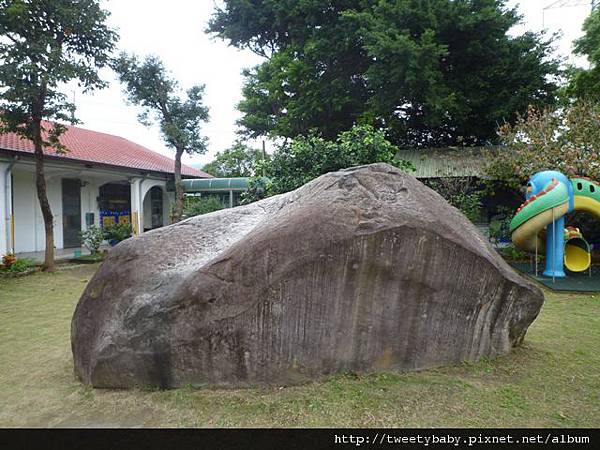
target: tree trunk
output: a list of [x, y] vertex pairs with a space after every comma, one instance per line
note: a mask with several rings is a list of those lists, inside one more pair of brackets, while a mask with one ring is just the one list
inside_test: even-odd
[[45, 258], [43, 268], [47, 271], [54, 271], [54, 246], [53, 217], [50, 205], [47, 197], [46, 182], [44, 172], [44, 161], [43, 146], [41, 132], [41, 119], [35, 119], [32, 125], [33, 129], [33, 135], [34, 151], [36, 170], [36, 182], [37, 194], [44, 221], [45, 229], [45, 239], [46, 243], [45, 254]]
[[175, 186], [176, 194], [175, 203], [173, 211], [173, 223], [179, 222], [181, 220], [183, 213], [183, 187], [181, 181], [181, 158], [184, 151], [178, 148], [176, 151], [174, 171], [175, 181]]

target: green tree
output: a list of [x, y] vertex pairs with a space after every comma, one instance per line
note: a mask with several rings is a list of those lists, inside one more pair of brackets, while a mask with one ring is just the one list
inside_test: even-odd
[[564, 108], [538, 110], [531, 107], [526, 114], [519, 117], [514, 125], [506, 123], [499, 128], [498, 132], [503, 145], [501, 150], [492, 157], [486, 170], [489, 178], [515, 189], [520, 188], [530, 176], [539, 171], [546, 170], [559, 170], [568, 176], [581, 175], [600, 181], [600, 104], [587, 101], [580, 101]]
[[[266, 164], [265, 169], [269, 178], [268, 182], [261, 178], [253, 180], [252, 186], [265, 188], [256, 190], [261, 196], [268, 196], [291, 191], [305, 184], [323, 174], [349, 167], [379, 162], [388, 163], [409, 171], [412, 167], [409, 163], [395, 159], [398, 149], [386, 139], [384, 132], [380, 130], [374, 130], [370, 125], [354, 126], [350, 131], [342, 132], [336, 140], [327, 140], [313, 133], [306, 136], [300, 136], [288, 143], [281, 145], [274, 153], [270, 162]], [[245, 196], [244, 203], [258, 199]]]
[[254, 0], [225, 0], [223, 8], [216, 10], [207, 29], [237, 47], [250, 49], [268, 58], [262, 64], [245, 72], [244, 98], [238, 106], [243, 115], [239, 122], [247, 136], [273, 135], [292, 138], [317, 129], [323, 138], [331, 140], [357, 123], [388, 129], [391, 141], [400, 146], [476, 145], [496, 140], [496, 123], [514, 120], [515, 111], [523, 112], [530, 103], [548, 104], [553, 102], [556, 88], [551, 76], [559, 73], [557, 61], [551, 58], [551, 40], [534, 33], [512, 36], [507, 32], [521, 20], [515, 9], [507, 9], [505, 0], [404, 0], [392, 1], [370, 0]]
[[568, 97], [585, 98], [595, 100], [600, 100], [600, 8], [596, 8], [585, 21], [583, 27], [584, 35], [575, 42], [574, 52], [579, 55], [587, 57], [591, 66], [588, 70], [579, 68], [571, 69], [570, 80], [567, 90]]
[[194, 154], [200, 154], [205, 152], [207, 139], [201, 135], [201, 123], [208, 121], [208, 109], [203, 103], [204, 85], [196, 85], [187, 90], [185, 97], [181, 95], [177, 81], [172, 78], [159, 58], [155, 56], [147, 56], [142, 62], [134, 55], [123, 53], [113, 62], [113, 68], [124, 85], [128, 99], [131, 103], [142, 107], [143, 111], [138, 117], [139, 121], [149, 127], [153, 122], [152, 117], [159, 125], [162, 136], [167, 146], [175, 150], [174, 172], [176, 192], [175, 204], [173, 210], [173, 222], [180, 221], [183, 213], [183, 188], [181, 182], [181, 160], [183, 153]]
[[54, 267], [54, 250], [53, 215], [47, 196], [44, 169], [44, 148], [53, 148], [58, 154], [69, 151], [59, 141], [66, 128], [63, 124], [44, 121], [69, 121], [75, 107], [60, 90], [60, 86], [72, 80], [76, 81], [87, 91], [107, 85], [99, 77], [97, 70], [108, 63], [117, 35], [106, 23], [109, 13], [100, 7], [100, 2], [95, 0], [0, 0], [0, 109], [2, 113], [0, 124], [0, 132], [15, 132], [34, 144], [37, 195], [45, 225], [45, 257], [44, 268], [51, 271]]
[[263, 155], [262, 151], [249, 147], [244, 144], [237, 142], [230, 148], [216, 154], [214, 160], [204, 166], [202, 170], [216, 177], [254, 177], [257, 164], [264, 159], [268, 159], [268, 155]]

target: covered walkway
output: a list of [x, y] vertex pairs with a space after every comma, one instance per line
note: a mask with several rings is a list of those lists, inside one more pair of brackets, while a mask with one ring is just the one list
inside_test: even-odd
[[[250, 179], [245, 177], [236, 177], [232, 178], [220, 178], [198, 179], [190, 179], [182, 180], [183, 189], [185, 194], [205, 197], [210, 196], [218, 198], [221, 203], [226, 207], [233, 207], [239, 205], [241, 194], [248, 189]], [[167, 190], [174, 189], [174, 182], [167, 186]]]

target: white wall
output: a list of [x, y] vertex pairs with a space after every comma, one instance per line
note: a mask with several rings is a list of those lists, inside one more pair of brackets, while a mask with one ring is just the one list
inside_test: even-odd
[[81, 181], [86, 185], [81, 187], [81, 220], [82, 230], [87, 229], [86, 222], [86, 213], [90, 212], [94, 213], [94, 225], [98, 227], [100, 226], [100, 212], [98, 206], [97, 198], [99, 195], [99, 189], [102, 184], [104, 184], [104, 181], [101, 182], [93, 178], [82, 177]]
[[[13, 204], [15, 239], [15, 249], [17, 253], [22, 252], [43, 251], [45, 247], [45, 234], [43, 218], [37, 197], [35, 182], [35, 173], [26, 171], [21, 171], [14, 167], [13, 172]], [[48, 200], [54, 217], [54, 232], [55, 248], [63, 248], [62, 217], [62, 202], [61, 177], [50, 177], [46, 179]]]
[[[14, 202], [13, 206], [15, 226], [15, 249], [16, 253], [39, 251], [45, 250], [45, 233], [43, 219], [37, 196], [35, 182], [35, 173], [28, 171], [21, 171], [13, 168], [13, 194]], [[63, 248], [62, 197], [62, 175], [52, 175], [47, 178], [47, 192], [54, 219], [54, 231], [55, 247], [59, 249]], [[82, 229], [86, 229], [85, 216], [86, 212], [93, 212], [95, 225], [99, 227], [99, 211], [97, 201], [99, 193], [99, 186], [105, 183], [95, 179], [82, 177], [81, 181], [89, 183], [81, 188], [81, 219]], [[64, 178], [73, 178], [71, 175]]]

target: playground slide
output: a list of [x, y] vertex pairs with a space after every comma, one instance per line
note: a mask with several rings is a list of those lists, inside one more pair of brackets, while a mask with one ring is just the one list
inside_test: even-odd
[[590, 247], [578, 230], [573, 228], [565, 229], [565, 215], [572, 211], [583, 211], [591, 214], [600, 219], [600, 184], [588, 179], [579, 177], [571, 179], [557, 171], [546, 171], [535, 174], [529, 181], [527, 187], [526, 200], [517, 211], [511, 222], [511, 235], [514, 245], [526, 251], [544, 253], [544, 241], [545, 239], [546, 269], [543, 274], [547, 276], [564, 277], [564, 267], [573, 273], [587, 270], [591, 264]]
[[583, 237], [578, 228], [568, 227], [565, 231], [565, 247], [564, 262], [567, 269], [572, 272], [582, 272], [588, 269], [591, 263], [591, 255], [590, 246]]

